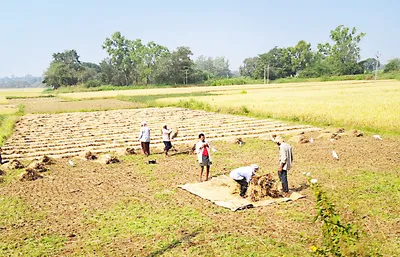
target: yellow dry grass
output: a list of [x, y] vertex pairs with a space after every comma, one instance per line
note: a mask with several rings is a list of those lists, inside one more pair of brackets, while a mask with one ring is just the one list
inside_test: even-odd
[[[231, 107], [238, 108], [246, 107], [251, 112], [266, 115], [273, 117], [303, 122], [320, 123], [326, 125], [332, 124], [358, 128], [363, 128], [378, 131], [382, 130], [400, 133], [400, 81], [380, 81], [376, 83], [362, 81], [364, 82], [345, 82], [284, 84], [261, 86], [237, 86], [227, 91], [213, 91], [222, 95], [196, 97], [195, 101], [201, 101], [217, 108], [227, 108]], [[157, 100], [163, 103], [175, 103], [181, 100], [190, 100], [190, 97], [182, 97], [178, 98], [165, 98]]]

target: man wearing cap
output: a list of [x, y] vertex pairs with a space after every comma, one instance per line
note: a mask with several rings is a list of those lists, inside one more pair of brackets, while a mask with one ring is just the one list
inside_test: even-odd
[[196, 152], [199, 164], [200, 164], [201, 169], [199, 179], [201, 183], [204, 169], [205, 166], [206, 168], [206, 181], [208, 181], [209, 177], [209, 173], [211, 164], [212, 164], [211, 160], [210, 151], [210, 143], [205, 140], [205, 136], [202, 132], [199, 135], [199, 140], [196, 144]]
[[230, 177], [233, 179], [240, 185], [240, 196], [245, 199], [246, 190], [247, 192], [248, 185], [252, 178], [258, 170], [259, 168], [257, 164], [252, 164], [251, 166], [247, 166], [238, 168], [232, 171], [231, 170]]
[[162, 130], [162, 136], [163, 142], [165, 146], [164, 151], [166, 156], [168, 156], [168, 152], [172, 147], [170, 136], [170, 135], [172, 132], [172, 130], [167, 128], [167, 126], [168, 125], [164, 124]]
[[279, 153], [280, 151], [279, 157], [280, 165], [279, 163], [278, 174], [279, 178], [282, 184], [282, 190], [284, 194], [285, 197], [289, 197], [290, 195], [288, 186], [287, 171], [291, 169], [293, 160], [292, 149], [290, 145], [288, 143], [284, 142], [283, 138], [281, 136], [277, 136], [274, 141], [279, 147]]
[[147, 121], [146, 123], [145, 121], [141, 123], [141, 128], [139, 136], [139, 141], [141, 142], [141, 146], [143, 153], [147, 156], [151, 155], [150, 154], [150, 130], [148, 126], [147, 125]]

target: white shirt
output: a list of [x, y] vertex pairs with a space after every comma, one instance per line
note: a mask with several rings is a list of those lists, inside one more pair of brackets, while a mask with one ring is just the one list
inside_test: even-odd
[[150, 142], [150, 130], [148, 126], [143, 126], [141, 129], [139, 137], [139, 140], [142, 142]]
[[283, 165], [283, 170], [285, 170], [287, 171], [291, 169], [293, 160], [292, 149], [290, 145], [284, 142], [279, 146], [280, 152], [280, 164], [283, 163], [285, 163], [284, 167]]
[[170, 134], [172, 131], [171, 129], [167, 129], [163, 128], [162, 131], [162, 137], [163, 141], [170, 141]]
[[231, 172], [229, 176], [233, 179], [236, 180], [242, 180], [243, 178], [246, 179], [247, 182], [250, 182], [251, 178], [255, 175], [255, 170], [254, 168], [250, 166], [245, 166], [247, 167], [241, 167], [236, 169], [232, 171]]
[[208, 152], [209, 160], [211, 161], [210, 147], [210, 143], [207, 141], [203, 142], [200, 140], [199, 140], [196, 145], [196, 153], [198, 158], [198, 162], [201, 163], [202, 163], [202, 156], [204, 149], [202, 146], [204, 145], [202, 144], [208, 144], [207, 150]]

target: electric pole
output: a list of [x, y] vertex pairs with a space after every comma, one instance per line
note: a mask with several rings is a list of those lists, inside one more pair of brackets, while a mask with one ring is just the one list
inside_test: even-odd
[[266, 84], [266, 65], [264, 65], [264, 84]]
[[375, 78], [374, 83], [376, 83], [378, 70], [379, 58], [381, 54], [379, 54], [379, 50], [376, 55], [376, 59], [375, 72]]

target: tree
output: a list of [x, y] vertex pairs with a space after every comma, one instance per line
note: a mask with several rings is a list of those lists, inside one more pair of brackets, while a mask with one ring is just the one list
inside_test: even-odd
[[78, 79], [74, 70], [69, 67], [69, 66], [62, 62], [55, 62], [50, 65], [50, 66], [46, 71], [44, 74], [44, 79], [43, 84], [44, 82], [47, 86], [51, 86], [54, 90], [62, 86], [65, 86], [76, 85], [78, 81]]
[[356, 35], [357, 30], [354, 26], [351, 30], [349, 28], [342, 25], [335, 28], [335, 30], [331, 30], [330, 38], [335, 43], [331, 46], [329, 43], [323, 44], [319, 44], [318, 47], [320, 54], [326, 58], [326, 60], [331, 67], [333, 74], [338, 75], [343, 75], [356, 74], [362, 72], [358, 63], [360, 56], [360, 49], [358, 45], [361, 40], [366, 34], [362, 32]]
[[206, 75], [207, 79], [214, 78], [228, 77], [231, 76], [231, 72], [229, 68], [229, 61], [224, 59], [226, 58], [224, 57], [217, 57], [213, 59], [212, 57], [206, 57], [202, 55], [203, 56], [199, 56], [195, 63], [197, 69], [201, 71]]
[[[376, 69], [377, 59], [373, 58], [369, 58], [359, 62], [358, 65], [360, 65], [365, 72], [371, 72], [375, 70]], [[378, 67], [380, 67], [380, 62], [378, 62]]]
[[144, 74], [144, 75], [146, 79], [146, 84], [150, 84], [153, 83], [153, 78], [155, 74], [155, 72], [156, 66], [158, 62], [163, 56], [168, 56], [169, 52], [168, 48], [165, 47], [157, 44], [152, 41], [151, 41], [143, 48]]
[[73, 50], [67, 50], [61, 53], [55, 53], [51, 56], [53, 57], [52, 63], [63, 63], [68, 66], [72, 69], [77, 70], [80, 68], [81, 64], [80, 59], [79, 61], [79, 56], [76, 51], [77, 50], [71, 49]]
[[160, 58], [156, 67], [155, 78], [156, 83], [178, 84], [182, 84], [193, 83], [200, 77], [195, 67], [194, 61], [190, 58], [193, 54], [189, 47], [181, 46], [171, 53], [166, 53]]
[[111, 64], [115, 66], [119, 73], [123, 74], [124, 81], [118, 81], [118, 84], [123, 85], [128, 85], [132, 82], [130, 78], [131, 71], [133, 70], [133, 65], [130, 53], [132, 46], [131, 41], [126, 39], [120, 32], [115, 32], [111, 37], [106, 39], [102, 46], [107, 52], [109, 55]]
[[400, 71], [400, 58], [397, 58], [390, 60], [388, 64], [385, 65], [384, 72], [399, 71]]
[[57, 88], [61, 86], [68, 86], [75, 85], [78, 83], [80, 75], [79, 74], [82, 70], [81, 63], [79, 59], [79, 55], [77, 54], [76, 50], [67, 50], [61, 53], [55, 53], [52, 55], [53, 59], [45, 73], [43, 83], [54, 88]]
[[292, 69], [294, 73], [298, 74], [306, 68], [312, 64], [314, 55], [312, 51], [311, 50], [311, 44], [310, 44], [303, 40], [302, 40], [297, 43], [297, 45], [293, 47], [289, 47], [288, 50], [290, 54]]
[[255, 78], [256, 79], [257, 77], [255, 73], [256, 69], [260, 62], [259, 57], [250, 57], [252, 58], [247, 58], [243, 61], [243, 65], [239, 67], [240, 76], [247, 77]]

